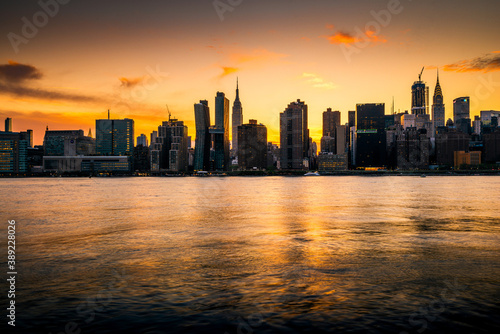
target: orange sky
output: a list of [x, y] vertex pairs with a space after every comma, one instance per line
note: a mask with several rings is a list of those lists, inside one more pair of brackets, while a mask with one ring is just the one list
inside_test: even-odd
[[[193, 138], [195, 133], [193, 105], [201, 99], [208, 99], [213, 119], [216, 91], [225, 92], [232, 106], [235, 94], [236, 77], [239, 77], [244, 120], [255, 119], [267, 126], [270, 141], [279, 142], [279, 115], [290, 102], [300, 99], [309, 105], [309, 124], [313, 139], [318, 142], [321, 135], [321, 114], [328, 108], [341, 111], [343, 123], [347, 121], [347, 110], [354, 110], [357, 103], [386, 102], [386, 113], [390, 113], [393, 95], [396, 110], [409, 110], [411, 101], [411, 85], [425, 65], [423, 80], [428, 83], [432, 95], [436, 80], [436, 69], [440, 67], [440, 80], [445, 99], [447, 119], [452, 117], [452, 99], [470, 95], [472, 117], [482, 110], [500, 109], [500, 70], [499, 19], [500, 5], [498, 1], [475, 1], [472, 10], [470, 1], [348, 1], [236, 1], [216, 9], [212, 1], [171, 1], [167, 2], [101, 1], [90, 0], [59, 5], [58, 11], [44, 22], [39, 4], [2, 4], [0, 52], [0, 118], [13, 117], [15, 131], [34, 130], [36, 144], [42, 144], [45, 128], [94, 130], [96, 118], [106, 118], [109, 107], [113, 118], [134, 118], [136, 135], [149, 134], [163, 121], [168, 119], [167, 104], [174, 117], [185, 121]], [[34, 16], [39, 20], [36, 34], [25, 27], [26, 21], [33, 23]]]

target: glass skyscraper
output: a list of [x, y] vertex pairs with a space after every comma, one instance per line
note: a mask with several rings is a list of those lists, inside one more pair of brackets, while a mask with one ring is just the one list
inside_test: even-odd
[[131, 119], [116, 120], [107, 119], [103, 120], [96, 120], [96, 152], [98, 155], [109, 156], [132, 156], [134, 147], [134, 121]]

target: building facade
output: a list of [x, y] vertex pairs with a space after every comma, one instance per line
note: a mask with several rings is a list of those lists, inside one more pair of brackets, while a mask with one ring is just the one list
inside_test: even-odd
[[134, 121], [131, 119], [116, 120], [108, 119], [102, 119], [100, 120], [96, 120], [96, 154], [103, 156], [132, 156], [134, 147]]
[[238, 167], [243, 170], [258, 169], [266, 169], [268, 165], [267, 156], [267, 128], [262, 124], [258, 124], [256, 120], [250, 120], [248, 124], [243, 124], [238, 127], [238, 143], [239, 147], [238, 152]]
[[280, 137], [281, 157], [280, 161], [281, 169], [307, 169], [308, 167], [309, 142], [308, 115], [308, 106], [302, 101], [298, 100], [289, 104], [285, 111], [280, 114]]
[[438, 127], [445, 127], [445, 110], [444, 99], [442, 91], [439, 80], [439, 74], [438, 76], [433, 98], [432, 113], [432, 119], [434, 130]]
[[382, 167], [386, 166], [386, 148], [385, 125], [385, 104], [358, 104], [356, 112], [356, 154], [355, 163], [356, 167]]
[[194, 105], [195, 116], [196, 134], [195, 144], [194, 161], [194, 171], [208, 171], [210, 168], [210, 158], [211, 136], [209, 131], [210, 125], [210, 109], [209, 111], [208, 101], [204, 100], [201, 100], [200, 103]]

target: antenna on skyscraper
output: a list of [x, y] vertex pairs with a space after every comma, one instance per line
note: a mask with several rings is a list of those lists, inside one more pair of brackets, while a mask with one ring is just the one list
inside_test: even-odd
[[110, 120], [110, 109], [108, 109], [108, 120]]
[[396, 114], [395, 113], [395, 108], [394, 97], [393, 95], [392, 108], [392, 115]]

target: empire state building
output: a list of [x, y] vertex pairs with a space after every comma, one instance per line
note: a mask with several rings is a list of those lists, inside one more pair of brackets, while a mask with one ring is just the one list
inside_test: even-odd
[[242, 109], [242, 105], [239, 98], [239, 87], [238, 78], [237, 80], [236, 97], [233, 105], [232, 118], [232, 154], [233, 156], [237, 156], [238, 146], [238, 126], [242, 125], [243, 118]]

